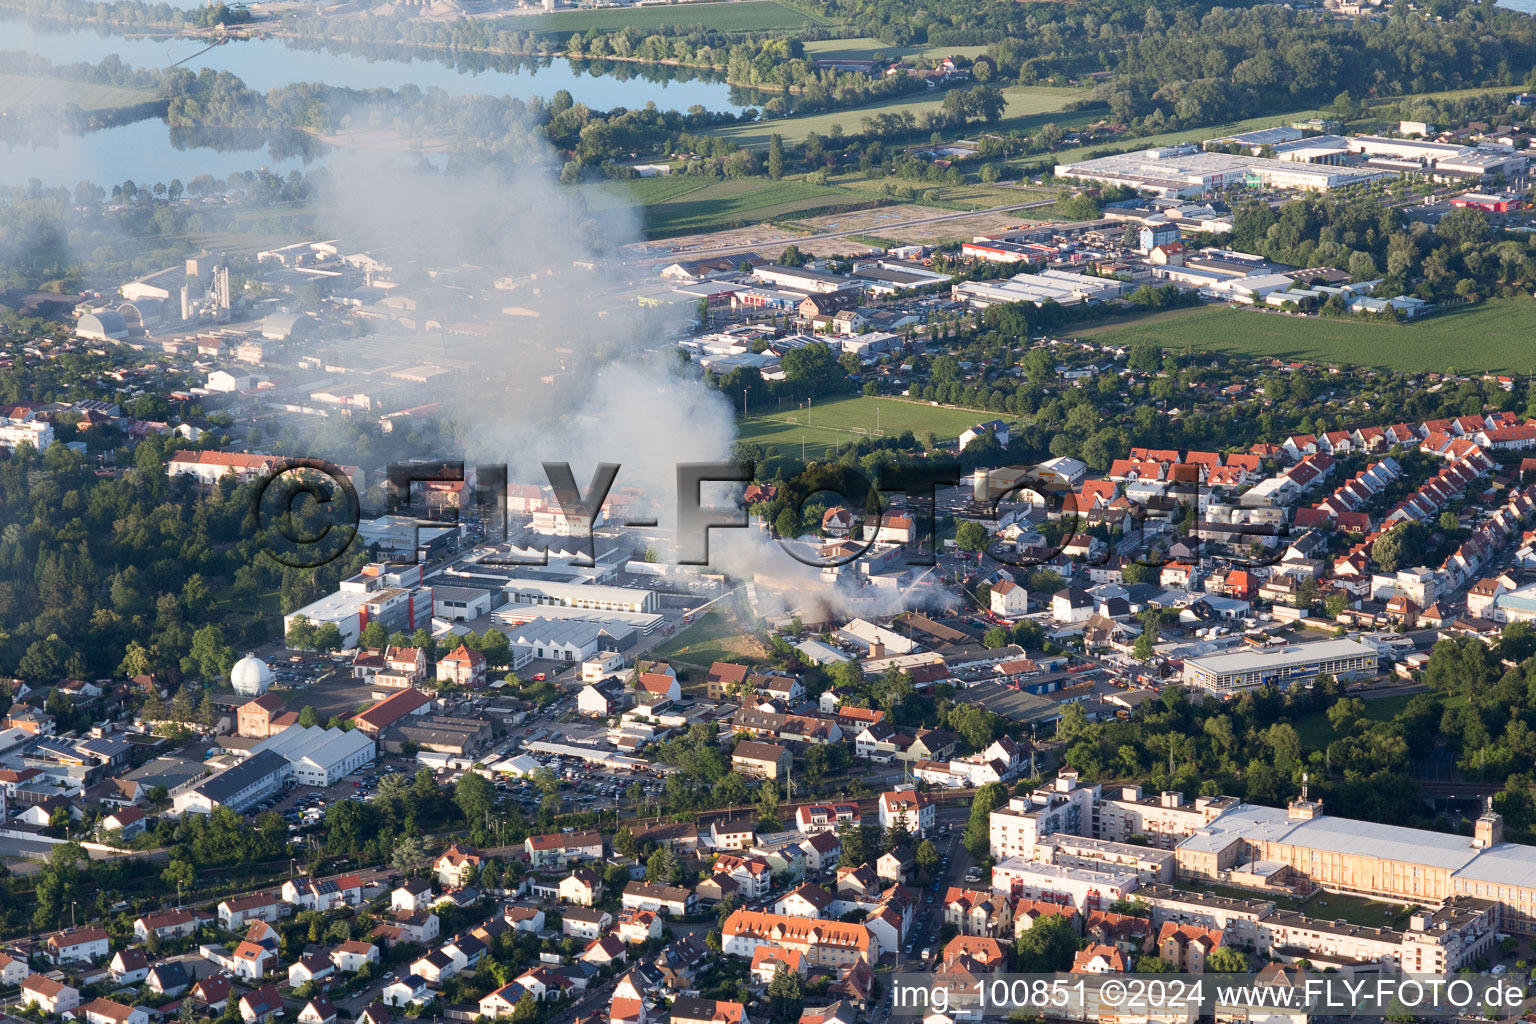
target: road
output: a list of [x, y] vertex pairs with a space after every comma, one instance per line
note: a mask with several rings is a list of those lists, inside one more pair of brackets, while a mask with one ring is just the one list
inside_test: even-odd
[[[896, 951], [895, 971], [922, 969], [921, 951], [930, 948], [934, 957], [927, 966], [934, 967], [939, 959], [938, 936], [944, 921], [943, 895], [950, 886], [981, 888], [990, 887], [990, 880], [968, 884], [962, 880], [973, 863], [960, 840], [969, 816], [970, 793], [966, 793], [966, 802], [942, 805], [936, 810], [935, 826], [950, 825], [950, 834], [946, 836], [930, 836], [941, 856], [947, 860], [948, 867], [941, 870], [939, 877], [921, 890], [912, 928], [902, 949]], [[913, 951], [909, 954], [905, 951], [908, 945]]]
[[[731, 243], [722, 245], [686, 247], [665, 252], [651, 252], [622, 261], [625, 266], [646, 266], [675, 262], [679, 257], [695, 258], [742, 253], [762, 248], [761, 243]], [[1008, 213], [1051, 206], [1058, 200], [1052, 199], [949, 213], [880, 224], [877, 230], [884, 232], [905, 228], [923, 226], [985, 215]], [[876, 229], [866, 225], [862, 227], [822, 232], [795, 237], [792, 241], [799, 247], [814, 242], [867, 234]], [[1070, 228], [1072, 224], [1064, 223], [1063, 228]]]

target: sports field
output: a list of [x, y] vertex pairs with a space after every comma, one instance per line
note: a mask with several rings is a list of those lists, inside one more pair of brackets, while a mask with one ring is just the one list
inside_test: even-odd
[[[709, 134], [730, 138], [747, 147], [766, 147], [770, 134], [779, 134], [786, 140], [800, 140], [813, 131], [825, 137], [837, 123], [847, 134], [862, 132], [862, 118], [876, 114], [908, 111], [920, 119], [924, 111], [941, 109], [946, 89], [938, 89], [889, 98], [867, 105], [809, 114], [730, 125], [711, 130]], [[1007, 131], [1017, 128], [1026, 132], [1051, 119], [1042, 116], [1060, 111], [1067, 102], [1086, 97], [1084, 90], [1026, 86], [1011, 86], [1002, 89], [1007, 104], [1003, 117], [994, 125], [971, 124], [967, 131]], [[1060, 124], [1087, 120], [1084, 115], [1061, 115]]]
[[1076, 334], [1122, 345], [1150, 341], [1166, 348], [1205, 350], [1374, 367], [1407, 372], [1485, 371], [1536, 372], [1536, 301], [1525, 299], [1494, 299], [1480, 304], [1458, 307], [1413, 323], [1397, 325], [1346, 319], [1303, 318], [1224, 307], [1206, 307], [1172, 312], [1125, 325], [1080, 331]]
[[851, 396], [814, 401], [808, 413], [804, 407], [786, 407], [771, 413], [752, 412], [747, 419], [738, 423], [739, 438], [766, 446], [777, 445], [782, 455], [798, 455], [803, 440], [806, 457], [818, 457], [881, 431], [886, 436], [896, 436], [908, 429], [920, 436], [926, 431], [933, 431], [941, 442], [954, 440], [967, 428], [997, 415], [974, 410], [948, 408], [888, 398]]
[[701, 3], [561, 12], [527, 19], [537, 32], [553, 34], [590, 31], [609, 32], [633, 27], [642, 30], [681, 26], [698, 26], [719, 31], [752, 32], [798, 28], [822, 22], [804, 13], [771, 0], [737, 0], [733, 2]]
[[735, 179], [717, 180], [699, 177], [667, 177], [636, 180], [617, 187], [605, 187], [605, 197], [589, 204], [593, 209], [625, 205], [626, 200], [642, 210], [644, 231], [651, 238], [766, 221], [793, 215], [806, 215], [849, 204], [871, 204], [879, 200], [874, 196], [792, 180]]
[[148, 91], [82, 82], [50, 77], [0, 73], [0, 110], [17, 110], [38, 105], [61, 106], [73, 104], [87, 111], [110, 110], [154, 100], [155, 95]]

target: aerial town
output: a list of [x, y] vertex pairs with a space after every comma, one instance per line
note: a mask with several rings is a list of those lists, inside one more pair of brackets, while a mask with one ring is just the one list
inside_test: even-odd
[[[429, 0], [149, 4], [136, 0], [0, 0], [0, 194], [0, 1024], [851, 1024], [1085, 1021], [1536, 1020], [1536, 627], [1536, 12], [1531, 0], [1191, 4], [972, 0]], [[1451, 1010], [1336, 1000], [1330, 984], [1456, 978], [1495, 986]], [[1115, 1003], [1135, 977], [1200, 987], [1197, 1002]]]

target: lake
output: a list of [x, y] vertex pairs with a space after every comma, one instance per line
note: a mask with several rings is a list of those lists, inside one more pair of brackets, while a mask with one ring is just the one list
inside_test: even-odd
[[[564, 60], [522, 61], [471, 55], [450, 63], [401, 51], [382, 51], [393, 56], [376, 57], [278, 40], [235, 40], [193, 57], [186, 67], [227, 70], [261, 92], [294, 82], [311, 81], [352, 88], [436, 87], [456, 95], [482, 94], [548, 98], [562, 88], [591, 108], [641, 107], [650, 101], [665, 109], [685, 110], [698, 104], [712, 111], [739, 111], [762, 101], [762, 97], [727, 85], [715, 75], [611, 62], [593, 63]], [[149, 120], [34, 145], [0, 145], [0, 182], [19, 185], [34, 177], [49, 185], [73, 185], [84, 178], [106, 187], [130, 178], [137, 182], [188, 180], [203, 172], [226, 178], [229, 173], [264, 167], [279, 174], [315, 163], [316, 158], [270, 153], [264, 148], [224, 151], [201, 146], [175, 147], [165, 122]], [[0, 49], [27, 51], [58, 64], [97, 63], [113, 53], [132, 66], [162, 68], [196, 55], [207, 43], [189, 39], [124, 37], [93, 28], [4, 18], [0, 20]]]
[[661, 108], [683, 110], [698, 104], [712, 111], [740, 111], [762, 100], [728, 85], [717, 75], [702, 76], [686, 69], [663, 69], [637, 64], [572, 62], [563, 58], [542, 61], [496, 60], [471, 55], [451, 65], [419, 51], [387, 50], [382, 58], [272, 39], [234, 40], [193, 57], [208, 45], [205, 41], [177, 38], [123, 37], [93, 27], [8, 19], [0, 20], [0, 49], [27, 51], [58, 64], [97, 63], [112, 53], [134, 67], [163, 68], [191, 57], [186, 67], [228, 70], [254, 89], [265, 91], [295, 82], [314, 81], [347, 88], [436, 87], [455, 95], [481, 94], [547, 98], [562, 88], [590, 108], [639, 107], [654, 101]]

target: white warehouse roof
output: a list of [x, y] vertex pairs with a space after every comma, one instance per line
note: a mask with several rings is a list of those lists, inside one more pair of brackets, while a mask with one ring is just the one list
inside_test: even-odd
[[374, 740], [368, 735], [358, 730], [329, 729], [319, 726], [305, 726], [293, 725], [252, 748], [252, 755], [262, 751], [272, 751], [292, 764], [307, 760], [322, 770], [343, 762], [356, 753], [366, 751], [370, 758], [374, 752]]

